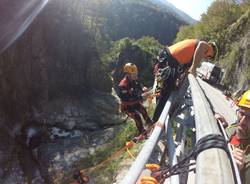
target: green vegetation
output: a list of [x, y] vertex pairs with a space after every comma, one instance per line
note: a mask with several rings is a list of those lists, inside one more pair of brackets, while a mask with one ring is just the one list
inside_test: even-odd
[[[123, 166], [124, 162], [128, 162], [133, 159], [125, 150], [118, 155], [119, 156], [114, 157], [108, 162], [104, 165], [95, 171], [95, 173], [93, 173], [94, 182], [97, 184], [109, 184], [113, 182], [116, 176], [116, 174], [118, 174], [120, 170]], [[142, 145], [143, 145], [144, 141], [136, 144], [131, 148], [128, 150], [130, 151], [132, 155], [136, 157], [138, 154]], [[122, 148], [124, 146], [123, 144]], [[107, 150], [109, 151], [108, 148]]]
[[181, 25], [186, 25], [187, 23], [179, 17], [174, 14], [169, 10], [167, 6], [158, 6], [154, 4], [149, 0], [92, 0], [90, 1], [81, 1], [81, 3], [72, 3], [73, 9], [80, 14], [80, 18], [85, 30], [87, 30], [92, 34], [95, 39], [96, 45], [98, 49], [99, 53], [105, 52], [110, 48], [112, 41], [116, 41], [125, 37], [136, 39], [149, 35], [155, 38], [164, 44], [170, 44], [174, 39]]
[[124, 48], [131, 47], [132, 45], [132, 40], [127, 37], [122, 39], [121, 39], [113, 43], [109, 51], [104, 54], [101, 58], [102, 62], [109, 72], [113, 70], [114, 68], [120, 53], [122, 53], [120, 52], [126, 49]]
[[[129, 120], [124, 126], [121, 130], [111, 142], [106, 145], [101, 149], [96, 152], [98, 152], [92, 159], [92, 163], [99, 163], [104, 160], [103, 159], [104, 158], [106, 158], [116, 151], [119, 150], [124, 147], [126, 142], [131, 140], [137, 133], [138, 135], [137, 129], [133, 120]], [[116, 175], [115, 174], [119, 173], [120, 169], [124, 167], [124, 163], [126, 163], [133, 159], [126, 151], [124, 151], [116, 157], [114, 157], [108, 162], [101, 167], [96, 170], [93, 174], [94, 178], [96, 184], [109, 184], [114, 180]], [[144, 141], [139, 141], [141, 142], [136, 143], [133, 147], [129, 149], [132, 154], [132, 155], [136, 157], [139, 153], [140, 150], [144, 143]], [[152, 117], [154, 112], [152, 108], [148, 113], [150, 117]], [[146, 103], [145, 105], [144, 103], [145, 107], [147, 107]], [[101, 161], [100, 158], [102, 158], [102, 159]]]
[[[127, 122], [113, 140], [103, 146], [97, 150], [94, 156], [92, 156], [91, 161], [92, 165], [97, 165], [99, 164], [106, 159], [112, 154], [121, 149], [124, 147], [126, 142], [129, 141], [138, 133], [136, 128], [134, 124], [135, 123], [131, 121]], [[107, 162], [101, 166], [99, 167], [91, 173], [91, 177], [94, 181], [97, 184], [110, 184], [114, 178], [117, 173], [120, 166], [120, 163], [124, 160], [130, 158], [130, 157], [126, 151], [125, 150], [113, 157]], [[142, 143], [140, 143], [133, 146], [130, 150], [133, 155], [137, 155], [140, 147]]]
[[147, 0], [127, 0], [123, 1], [119, 0], [114, 0], [111, 9], [107, 15], [108, 19], [105, 25], [105, 29], [110, 36], [111, 40], [118, 40], [124, 37], [128, 37], [136, 39], [149, 35], [154, 37], [162, 43], [166, 44], [170, 44], [174, 39], [177, 32], [178, 32], [179, 26], [187, 24], [185, 22], [177, 18], [173, 15], [162, 10]]
[[[138, 134], [138, 132], [134, 122], [132, 119], [129, 119], [122, 127], [120, 131], [117, 134], [115, 138], [108, 143], [104, 145], [97, 150], [94, 155], [89, 158], [87, 162], [86, 161], [86, 160], [83, 162], [88, 163], [88, 167], [96, 166], [105, 160], [111, 155], [116, 152], [120, 150], [125, 146], [126, 142], [130, 141], [134, 136]], [[116, 174], [119, 173], [120, 169], [127, 167], [129, 160], [130, 162], [133, 158], [124, 150], [125, 151], [121, 151], [118, 155], [114, 156], [110, 160], [99, 167], [91, 173], [91, 178], [95, 180], [93, 181], [97, 184], [108, 184], [112, 183], [115, 178]], [[145, 141], [141, 141], [137, 143], [131, 148], [129, 150], [132, 154], [132, 155], [136, 157], [139, 153], [139, 152]], [[153, 109], [148, 113], [150, 117], [153, 115]], [[146, 106], [147, 108], [147, 104], [143, 104]], [[124, 165], [126, 162], [125, 166]]]
[[[244, 54], [249, 55], [249, 51], [247, 44], [249, 44], [248, 36], [250, 28], [250, 0], [242, 1], [240, 4], [236, 1], [222, 1], [216, 0], [210, 6], [205, 14], [203, 14], [200, 22], [193, 26], [184, 26], [180, 28], [180, 32], [178, 32], [175, 42], [177, 42], [187, 38], [196, 38], [207, 41], [211, 40], [215, 41], [218, 45], [219, 49], [219, 55], [216, 59], [217, 64], [224, 68], [225, 68], [225, 77], [223, 81], [226, 86], [231, 86], [235, 90], [242, 86], [236, 85], [243, 82], [238, 80], [248, 81], [248, 85], [250, 80], [249, 74], [250, 72], [249, 63], [250, 65], [249, 57], [243, 56]], [[244, 77], [237, 77], [237, 73], [244, 73]]]
[[[108, 0], [104, 3], [99, 0], [86, 1], [84, 8], [82, 19], [83, 24], [94, 36], [99, 53], [101, 53], [101, 59], [106, 71], [112, 72], [118, 64], [122, 64], [126, 62], [133, 62], [139, 67], [139, 77], [145, 85], [152, 86], [153, 79], [152, 70], [153, 59], [158, 52], [163, 46], [161, 43], [170, 44], [174, 38], [177, 31], [180, 25], [185, 25], [185, 23], [160, 10], [157, 6], [151, 4], [147, 1], [141, 0], [131, 1], [133, 0], [115, 0], [117, 1]], [[212, 40], [217, 42], [220, 49], [219, 63], [226, 71], [225, 77], [223, 82], [228, 86], [236, 79], [233, 73], [241, 61], [243, 49], [241, 46], [240, 41], [247, 33], [250, 27], [250, 21], [249, 1], [244, 1], [243, 5], [232, 1], [223, 1], [215, 0], [209, 8], [206, 14], [203, 14], [200, 22], [195, 25], [182, 26], [176, 37], [175, 42], [188, 38], [196, 38], [207, 41]], [[135, 135], [137, 131], [133, 123], [127, 123], [121, 130], [113, 140], [99, 148], [88, 160], [88, 163], [83, 166], [88, 167], [97, 165], [107, 158], [116, 151], [124, 147], [125, 142], [129, 140]], [[92, 172], [95, 183], [110, 183], [120, 167], [121, 161], [128, 158], [127, 152], [123, 152], [120, 156], [115, 157], [103, 166]], [[247, 80], [250, 80], [250, 62], [245, 64], [244, 74]], [[139, 151], [140, 144], [131, 150], [135, 154]], [[250, 51], [247, 51], [247, 57], [250, 58]], [[167, 31], [169, 27], [172, 27], [171, 32]], [[160, 40], [160, 43], [156, 40]]]
[[[110, 184], [112, 179], [114, 177], [121, 162], [123, 160], [129, 157], [129, 156], [126, 151], [121, 151], [119, 155], [115, 155], [110, 159], [107, 162], [103, 163], [103, 161], [107, 160], [111, 155], [120, 150], [124, 147], [127, 141], [129, 141], [138, 133], [136, 128], [132, 120], [128, 120], [125, 124], [121, 126], [119, 131], [114, 138], [107, 143], [103, 145], [98, 147], [95, 151], [94, 154], [78, 162], [75, 166], [75, 170], [79, 170], [88, 168], [88, 169], [92, 168], [93, 170], [89, 172], [85, 173], [92, 178], [90, 179], [95, 181], [94, 182], [94, 183], [99, 184]], [[136, 155], [138, 152], [139, 148], [142, 143], [138, 143], [134, 147], [130, 149], [131, 153]], [[65, 182], [68, 183], [72, 182], [72, 173], [64, 173], [65, 175]], [[56, 180], [55, 178], [55, 182], [55, 183], [59, 183]], [[99, 164], [102, 163], [104, 164]]]
[[225, 30], [239, 18], [241, 17], [245, 10], [239, 5], [235, 2], [231, 1], [218, 1], [218, 0], [213, 2], [211, 6], [208, 8], [207, 13], [203, 14], [200, 22], [193, 26], [185, 26], [180, 29], [180, 31], [177, 35], [175, 42], [177, 42], [185, 38], [194, 37], [195, 37], [202, 40], [211, 40], [220, 41], [220, 46], [223, 41], [222, 37], [223, 38], [225, 35]]
[[124, 38], [113, 43], [113, 44], [109, 52], [102, 57], [102, 62], [110, 73], [112, 71], [115, 69], [116, 65], [121, 64], [128, 62], [132, 62], [136, 64], [138, 66], [139, 70], [139, 77], [145, 86], [152, 86], [153, 82], [153, 69], [152, 67], [153, 63], [153, 59], [158, 52], [158, 50], [164, 47], [156, 40], [152, 37], [146, 36], [148, 37], [143, 37], [137, 40], [126, 38]]
[[150, 53], [152, 55], [157, 55], [160, 48], [163, 48], [163, 45], [158, 42], [155, 38], [148, 36], [144, 36], [146, 37], [143, 37], [139, 39], [134, 43], [143, 49], [141, 50], [145, 50], [143, 51]]

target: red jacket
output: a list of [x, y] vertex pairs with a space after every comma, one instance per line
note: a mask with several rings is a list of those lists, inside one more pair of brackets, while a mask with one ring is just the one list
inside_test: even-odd
[[142, 102], [142, 95], [143, 91], [142, 88], [142, 84], [137, 80], [130, 80], [126, 75], [120, 82], [118, 86], [118, 96], [119, 96], [121, 100], [124, 105], [131, 105]]

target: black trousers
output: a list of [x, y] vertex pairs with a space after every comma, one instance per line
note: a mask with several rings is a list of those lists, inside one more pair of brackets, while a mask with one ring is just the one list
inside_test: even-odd
[[137, 129], [138, 129], [141, 134], [144, 130], [144, 127], [142, 122], [141, 115], [142, 115], [146, 123], [146, 124], [151, 125], [153, 124], [152, 120], [150, 118], [147, 113], [146, 109], [144, 108], [142, 104], [138, 103], [139, 104], [129, 105], [122, 105], [122, 112], [124, 112], [135, 121]]
[[169, 97], [172, 91], [174, 91], [176, 87], [175, 84], [175, 83], [177, 79], [176, 75], [175, 77], [172, 77], [167, 80], [164, 84], [165, 87], [160, 91], [160, 95], [158, 99], [157, 100], [155, 111], [153, 117], [153, 119], [151, 119], [155, 122], [158, 121], [159, 118], [162, 112]]

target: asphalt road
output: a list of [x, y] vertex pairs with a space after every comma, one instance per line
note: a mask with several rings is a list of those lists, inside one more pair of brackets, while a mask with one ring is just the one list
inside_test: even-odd
[[229, 124], [234, 123], [237, 117], [236, 116], [236, 106], [234, 105], [232, 105], [232, 100], [227, 100], [225, 96], [222, 91], [219, 90], [207, 83], [202, 80], [198, 77], [197, 77], [199, 83], [206, 95], [210, 102], [212, 106], [214, 111], [223, 115]]

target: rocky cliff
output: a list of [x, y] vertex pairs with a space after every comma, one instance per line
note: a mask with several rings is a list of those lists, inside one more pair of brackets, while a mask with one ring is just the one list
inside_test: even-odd
[[111, 81], [102, 69], [102, 67], [99, 63], [99, 57], [94, 44], [94, 38], [89, 32], [85, 31], [84, 26], [81, 22], [80, 15], [64, 2], [59, 2], [54, 0], [50, 2], [44, 10], [36, 19], [24, 34], [7, 50], [2, 54], [0, 59], [1, 69], [0, 73], [1, 77], [0, 86], [1, 92], [0, 99], [3, 111], [13, 111], [22, 113], [33, 109], [27, 109], [32, 108], [38, 109], [52, 99], [67, 95], [80, 97], [91, 93], [94, 91], [111, 92]]
[[[81, 1], [59, 0], [49, 0], [47, 4], [30, 25], [27, 29], [20, 27], [21, 36], [16, 39], [10, 37], [16, 32], [12, 29], [6, 38], [13, 39], [10, 46], [0, 55], [0, 134], [0, 183], [6, 184], [11, 183], [64, 183], [65, 179], [69, 181], [75, 169], [90, 167], [98, 149], [112, 140], [122, 128], [122, 120], [118, 111], [118, 101], [111, 93], [112, 87], [112, 81], [100, 60], [100, 51], [104, 51], [110, 42], [128, 36], [135, 38], [139, 38], [145, 35], [153, 36], [163, 43], [171, 43], [180, 26], [187, 23], [166, 11], [161, 10], [148, 1], [114, 0], [85, 0]], [[116, 61], [118, 65], [114, 75], [116, 84], [122, 77], [121, 67], [127, 60], [136, 62], [140, 71], [140, 75], [144, 75], [152, 84], [152, 75], [147, 73], [151, 73], [151, 64], [144, 62], [152, 59], [153, 55], [144, 51], [136, 45], [130, 45], [122, 51]], [[19, 25], [29, 25], [23, 24], [21, 16], [17, 18]], [[19, 6], [15, 6], [16, 14], [20, 15]], [[4, 11], [4, 17], [14, 11]], [[33, 9], [30, 4], [26, 8]], [[14, 4], [7, 6], [11, 9]], [[5, 0], [3, 4], [9, 2]]]
[[[0, 161], [1, 165], [0, 172], [0, 183], [22, 183], [26, 181], [36, 183], [61, 183], [65, 173], [72, 173], [78, 161], [90, 156], [98, 145], [104, 144], [114, 136], [118, 127], [114, 126], [120, 122], [117, 100], [111, 94], [112, 82], [107, 73], [103, 70], [96, 47], [94, 35], [86, 29], [81, 19], [81, 2], [70, 3], [66, 0], [51, 0], [26, 31], [5, 52], [0, 55], [0, 106], [1, 120]], [[48, 139], [40, 139], [46, 135]], [[92, 152], [88, 151], [92, 147]]]
[[227, 28], [225, 36], [223, 41], [226, 43], [220, 49], [224, 54], [218, 64], [225, 68], [225, 76], [223, 81], [232, 91], [236, 92], [235, 95], [239, 95], [245, 90], [249, 89], [250, 77], [250, 49], [250, 30], [249, 32], [250, 26], [250, 11], [248, 11], [243, 15], [234, 23]]

